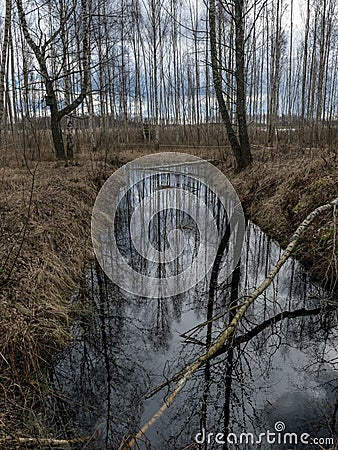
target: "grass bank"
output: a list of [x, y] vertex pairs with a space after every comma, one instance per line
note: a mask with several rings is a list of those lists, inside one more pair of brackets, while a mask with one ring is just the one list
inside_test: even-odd
[[[296, 228], [307, 215], [317, 207], [331, 201], [338, 196], [338, 161], [331, 155], [326, 152], [317, 150], [315, 154], [311, 150], [299, 151], [281, 149], [272, 153], [262, 149], [255, 152], [255, 158], [252, 166], [239, 174], [230, 173], [230, 178], [238, 193], [248, 217], [258, 225], [271, 237], [277, 240], [282, 247], [286, 246]], [[330, 290], [337, 290], [338, 262], [338, 212], [331, 211], [320, 216], [314, 221], [301, 238], [296, 250], [295, 255], [312, 275], [314, 279], [324, 285]]]
[[[32, 162], [25, 168], [9, 167], [1, 169], [0, 192], [1, 196], [0, 209], [1, 220], [0, 255], [0, 375], [3, 388], [0, 397], [0, 432], [2, 436], [20, 435], [46, 437], [43, 421], [37, 413], [41, 402], [48, 389], [45, 385], [44, 370], [52, 355], [70, 342], [70, 325], [78, 313], [69, 301], [83, 274], [84, 266], [93, 256], [90, 238], [90, 216], [95, 197], [102, 183], [118, 166], [147, 152], [143, 149], [139, 151], [134, 149], [92, 159], [78, 158], [77, 164], [66, 167], [51, 161]], [[220, 161], [220, 151], [216, 149], [183, 149], [178, 150], [189, 152], [213, 161], [232, 181], [243, 203], [247, 215], [270, 235], [285, 244], [297, 226], [312, 209], [338, 196], [338, 165], [332, 156], [323, 153], [307, 151], [254, 149], [254, 165], [238, 175], [231, 170], [233, 160], [229, 153], [225, 155], [225, 161]], [[331, 212], [319, 218], [309, 229], [298, 247], [297, 256], [303, 262], [316, 278], [333, 288], [337, 279], [337, 224]]]
[[70, 341], [70, 325], [77, 312], [73, 310], [69, 300], [83, 274], [84, 265], [93, 255], [90, 237], [90, 224], [91, 210], [100, 185], [109, 174], [104, 174], [105, 166], [103, 162], [81, 160], [77, 165], [67, 166], [53, 162], [32, 162], [25, 167], [9, 167], [1, 169], [0, 190], [0, 225], [1, 229], [0, 248], [0, 370], [2, 389], [0, 396], [0, 432], [2, 436], [11, 436], [18, 431], [22, 435], [41, 435], [42, 429], [37, 412], [46, 392], [44, 372], [47, 360]]

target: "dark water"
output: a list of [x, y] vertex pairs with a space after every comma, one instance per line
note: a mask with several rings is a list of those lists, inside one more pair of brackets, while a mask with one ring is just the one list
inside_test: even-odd
[[[290, 259], [281, 270], [274, 282], [247, 312], [230, 346], [192, 376], [172, 405], [148, 431], [136, 448], [151, 448], [156, 450], [193, 448], [214, 449], [277, 449], [332, 448], [333, 444], [322, 440], [320, 445], [310, 445], [311, 439], [337, 437], [338, 340], [336, 300], [312, 282], [298, 263]], [[223, 314], [236, 298], [239, 303], [262, 281], [281, 255], [280, 247], [249, 222], [240, 264], [230, 279], [218, 282], [207, 277], [186, 293], [167, 298], [142, 298], [126, 293], [108, 280], [96, 263], [90, 266], [74, 301], [74, 308], [78, 309], [81, 318], [74, 326], [74, 344], [57, 356], [50, 374], [50, 384], [56, 394], [47, 400], [49, 421], [63, 437], [90, 436], [90, 442], [77, 448], [100, 449], [118, 449], [122, 441], [139, 430], [161, 406], [174, 384], [170, 384], [149, 398], [145, 397], [201, 353], [229, 322], [232, 313]], [[219, 317], [207, 325], [188, 332], [211, 317]], [[162, 238], [158, 229], [151, 238], [156, 241]], [[174, 220], [171, 210], [168, 220]], [[288, 437], [284, 433], [295, 433]]]

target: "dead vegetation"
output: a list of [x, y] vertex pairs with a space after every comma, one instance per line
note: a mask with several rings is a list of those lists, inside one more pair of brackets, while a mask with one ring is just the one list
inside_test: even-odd
[[72, 308], [69, 300], [83, 274], [84, 265], [93, 255], [90, 237], [90, 222], [91, 210], [98, 188], [97, 184], [102, 176], [102, 166], [82, 162], [78, 165], [66, 167], [52, 162], [39, 162], [23, 168], [2, 168], [0, 185], [1, 193], [0, 213], [1, 217], [0, 264], [0, 362], [2, 386], [0, 424], [2, 435], [9, 435], [18, 425], [24, 428], [31, 419], [32, 405], [38, 406], [43, 397], [45, 364], [55, 352], [68, 343], [70, 338], [69, 331], [71, 321], [76, 314]]
[[[239, 195], [248, 216], [272, 237], [278, 240], [282, 246], [286, 244], [299, 223], [313, 210], [322, 204], [332, 201], [338, 195], [338, 162], [334, 156], [320, 150], [304, 152], [295, 151], [278, 152], [268, 157], [257, 152], [255, 160], [251, 167], [239, 174], [230, 177]], [[320, 283], [324, 284], [330, 289], [337, 289], [337, 280], [338, 268], [337, 264], [338, 252], [337, 241], [338, 237], [337, 224], [337, 214], [335, 210], [322, 216], [315, 221], [300, 240], [296, 253], [297, 257]]]
[[[68, 166], [50, 161], [32, 161], [24, 167], [18, 167], [15, 163], [1, 169], [0, 236], [0, 373], [2, 385], [0, 400], [0, 432], [2, 436], [41, 437], [50, 438], [38, 413], [48, 388], [45, 384], [45, 371], [51, 356], [70, 341], [70, 325], [78, 313], [71, 305], [70, 298], [83, 274], [84, 265], [93, 255], [90, 237], [90, 221], [91, 211], [97, 192], [104, 181], [119, 165], [148, 153], [150, 150], [133, 148], [123, 148], [89, 158], [79, 156], [74, 164]], [[161, 147], [160, 151], [178, 151], [195, 154], [213, 162], [231, 179], [242, 201], [248, 216], [282, 244], [286, 243], [301, 221], [315, 208], [334, 199], [338, 191], [338, 165], [335, 157], [321, 151], [277, 150], [258, 148], [254, 149], [254, 164], [241, 174], [233, 174], [233, 157], [223, 148], [193, 147], [187, 148]], [[329, 213], [317, 219], [301, 239], [297, 255], [317, 278], [331, 288], [337, 287], [337, 223], [335, 214]]]

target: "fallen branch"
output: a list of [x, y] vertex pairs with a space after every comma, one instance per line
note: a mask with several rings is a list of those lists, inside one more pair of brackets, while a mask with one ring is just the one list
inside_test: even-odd
[[[334, 304], [324, 309], [321, 307], [310, 309], [301, 308], [293, 311], [284, 311], [266, 320], [249, 331], [231, 340], [231, 347], [234, 348], [240, 346], [240, 345], [249, 341], [269, 327], [278, 323], [285, 319], [304, 317], [318, 314], [322, 311], [327, 312], [334, 309]], [[148, 399], [152, 397], [163, 389], [179, 379], [181, 374], [184, 372], [184, 368], [175, 374], [169, 379], [154, 388], [145, 395], [145, 399]], [[229, 350], [229, 345], [225, 345], [212, 357], [216, 357], [225, 353]], [[198, 345], [206, 344], [198, 341]]]
[[28, 447], [37, 448], [37, 446], [48, 446], [49, 448], [54, 447], [68, 446], [72, 444], [86, 442], [90, 441], [90, 437], [67, 439], [40, 438], [18, 437], [10, 437], [6, 438], [0, 438], [0, 446], [4, 445], [6, 449], [6, 446], [11, 445], [10, 448], [23, 446]]
[[262, 283], [253, 292], [245, 301], [239, 309], [229, 325], [220, 335], [207, 351], [181, 371], [175, 388], [170, 394], [167, 399], [161, 407], [128, 444], [131, 449], [135, 444], [146, 432], [174, 401], [175, 397], [179, 394], [188, 378], [192, 375], [204, 364], [218, 353], [224, 344], [234, 333], [239, 323], [250, 306], [267, 288], [272, 282], [281, 268], [292, 254], [301, 235], [318, 215], [337, 206], [338, 204], [338, 197], [330, 203], [318, 207], [308, 215], [304, 221], [300, 224], [295, 232], [292, 236], [287, 247], [281, 257]]

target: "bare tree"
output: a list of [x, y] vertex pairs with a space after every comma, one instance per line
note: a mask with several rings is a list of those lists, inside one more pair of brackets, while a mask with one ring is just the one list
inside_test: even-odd
[[226, 127], [227, 133], [236, 162], [238, 172], [251, 164], [252, 159], [249, 139], [248, 134], [246, 114], [246, 93], [245, 70], [245, 40], [243, 0], [235, 0], [234, 5], [234, 14], [232, 17], [235, 23], [235, 54], [236, 64], [235, 75], [237, 92], [236, 101], [236, 113], [238, 125], [238, 136], [237, 136], [232, 123], [228, 108], [223, 95], [222, 78], [222, 69], [218, 54], [216, 35], [216, 13], [215, 0], [209, 0], [209, 27], [210, 41], [211, 59], [214, 87], [221, 115]]
[[269, 109], [268, 132], [268, 143], [273, 144], [274, 140], [278, 115], [279, 105], [280, 70], [283, 41], [282, 28], [282, 0], [278, 0], [273, 11], [272, 11], [275, 28], [274, 36], [272, 37], [271, 52], [270, 90], [269, 101], [270, 105]]
[[[72, 156], [73, 122], [91, 135], [92, 148], [98, 148], [105, 142], [102, 138], [111, 134], [121, 143], [132, 143], [140, 139], [158, 145], [160, 136], [171, 144], [223, 144], [227, 134], [239, 170], [249, 165], [252, 159], [250, 144], [274, 143], [277, 126], [286, 117], [289, 124], [299, 124], [299, 133], [284, 133], [290, 145], [295, 136], [303, 144], [323, 145], [325, 130], [333, 149], [336, 136], [335, 121], [337, 113], [336, 63], [337, 9], [334, 0], [304, 0], [304, 23], [298, 23], [295, 0], [211, 0], [206, 4], [189, 0], [185, 5], [177, 0], [122, 0], [112, 3], [107, 0], [77, 0], [37, 1], [31, 10], [28, 0], [6, 1], [5, 26], [1, 28], [0, 115], [3, 125], [0, 137], [15, 140], [24, 142], [34, 158], [38, 150], [33, 138], [42, 139], [41, 127], [51, 128], [56, 157], [63, 159]], [[22, 135], [13, 132], [19, 125], [23, 131]], [[18, 20], [21, 25], [18, 29], [10, 24]], [[7, 122], [11, 133], [6, 134], [4, 128]], [[67, 130], [67, 140], [63, 139], [63, 130]], [[7, 13], [11, 3], [12, 14]]]
[[10, 35], [11, 18], [12, 8], [12, 0], [6, 0], [5, 23], [4, 30], [4, 34], [1, 53], [0, 72], [0, 146], [2, 149], [2, 157], [3, 163], [5, 160], [5, 156], [4, 141], [3, 143], [4, 137], [2, 134], [3, 127], [3, 123], [6, 119], [5, 112], [5, 101], [4, 97], [5, 85], [5, 80], [7, 61], [9, 45]]
[[[66, 159], [61, 126], [61, 119], [69, 114], [73, 111], [82, 103], [86, 96], [88, 87], [89, 73], [88, 46], [88, 29], [89, 13], [87, 0], [81, 0], [82, 49], [82, 54], [78, 56], [79, 70], [83, 73], [81, 81], [81, 87], [80, 92], [72, 102], [60, 109], [58, 104], [57, 87], [57, 81], [61, 78], [61, 74], [55, 73], [50, 69], [48, 60], [50, 56], [48, 50], [50, 47], [54, 48], [67, 28], [67, 23], [75, 12], [72, 6], [66, 14], [60, 16], [59, 24], [53, 32], [47, 37], [43, 34], [40, 27], [40, 37], [37, 44], [34, 38], [27, 21], [26, 15], [23, 9], [22, 0], [17, 0], [17, 7], [22, 30], [28, 45], [32, 50], [37, 60], [46, 91], [46, 102], [50, 109], [51, 127], [56, 156], [59, 159]], [[68, 49], [64, 49], [63, 59], [66, 60]]]

